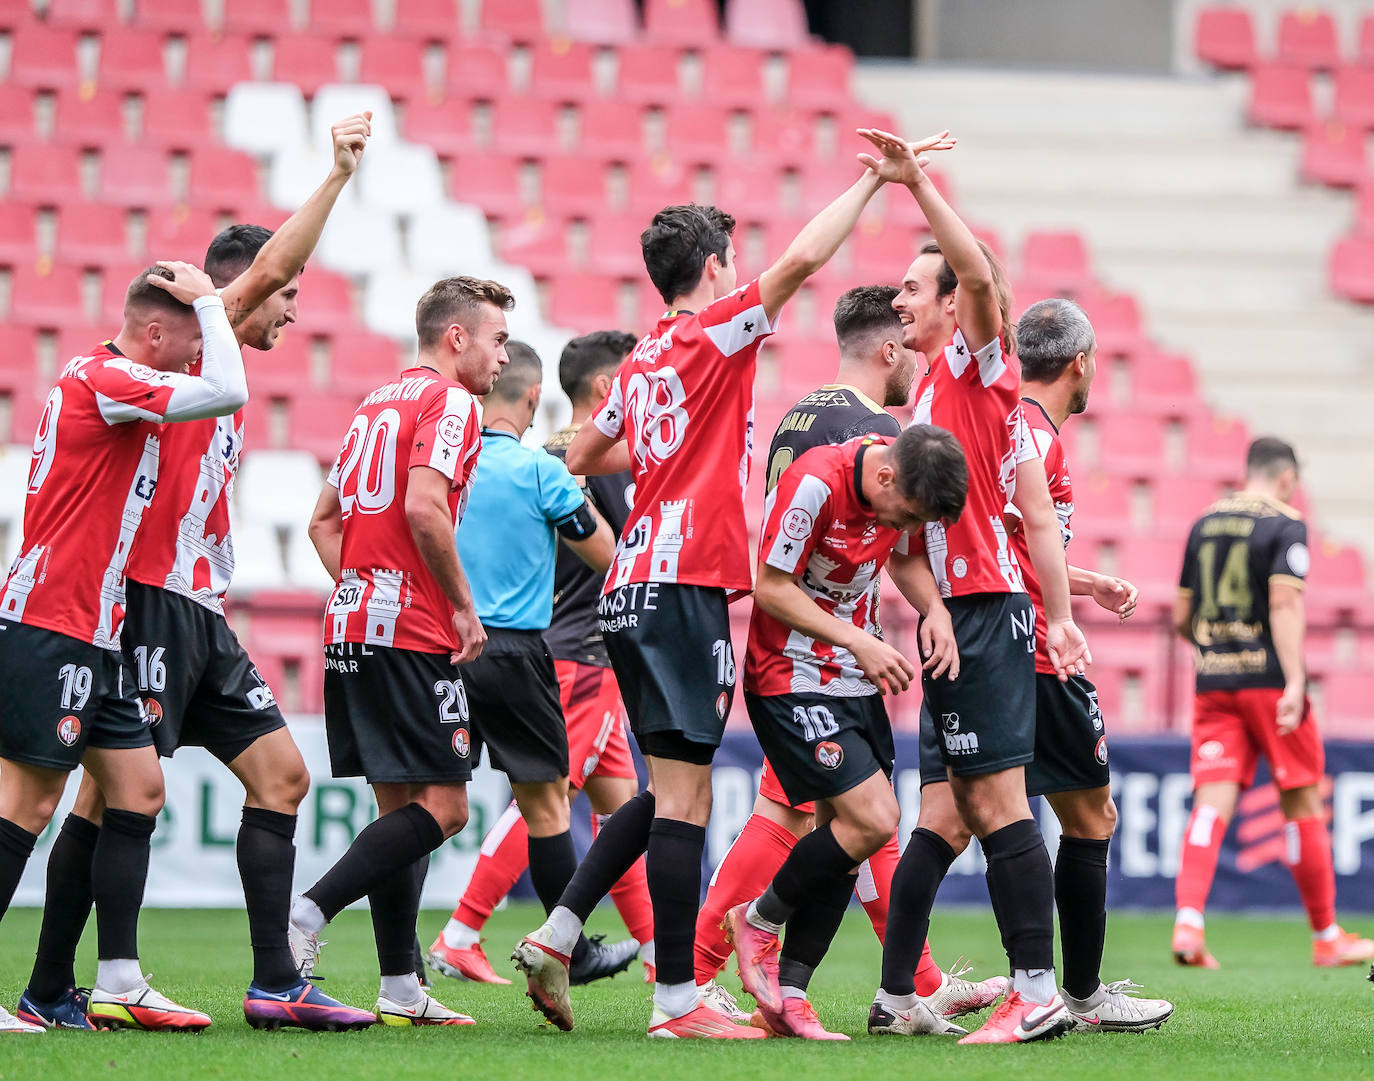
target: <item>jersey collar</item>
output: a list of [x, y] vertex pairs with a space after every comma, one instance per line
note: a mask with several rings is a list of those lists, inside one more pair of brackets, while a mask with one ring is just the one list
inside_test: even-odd
[[484, 437], [489, 436], [501, 436], [509, 438], [520, 444], [521, 439], [513, 433], [500, 429], [483, 426], [480, 429], [480, 434]]
[[862, 479], [862, 464], [866, 453], [869, 447], [879, 440], [875, 437], [869, 436], [863, 438], [856, 452], [853, 468], [853, 485], [855, 494], [862, 507], [871, 507], [864, 494]]
[[877, 413], [882, 413], [887, 411], [862, 391], [851, 384], [837, 383], [824, 384], [820, 389], [825, 390], [843, 390], [851, 392], [857, 396], [861, 402]]
[[1042, 405], [1037, 401], [1029, 397], [1023, 396], [1021, 399], [1022, 403], [1033, 406], [1042, 413], [1045, 419], [1055, 431], [1056, 435], [1059, 434], [1060, 429], [1052, 420]]

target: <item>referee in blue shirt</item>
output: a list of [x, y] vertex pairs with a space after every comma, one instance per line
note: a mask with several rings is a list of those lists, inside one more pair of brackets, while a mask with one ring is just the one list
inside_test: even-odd
[[[569, 748], [554, 664], [541, 634], [551, 622], [557, 537], [596, 571], [604, 574], [614, 555], [615, 537], [560, 459], [539, 448], [525, 447], [520, 441], [535, 416], [541, 396], [542, 366], [536, 351], [521, 342], [507, 342], [508, 362], [492, 391], [483, 400], [482, 451], [457, 543], [479, 617], [489, 637], [480, 657], [460, 667], [468, 701], [474, 757], [485, 743], [491, 765], [506, 774], [529, 831], [529, 866], [532, 885], [547, 913], [554, 907], [577, 867], [569, 814]], [[638, 944], [631, 940], [609, 946], [583, 938], [573, 953], [572, 964], [584, 981], [621, 970], [635, 957]]]

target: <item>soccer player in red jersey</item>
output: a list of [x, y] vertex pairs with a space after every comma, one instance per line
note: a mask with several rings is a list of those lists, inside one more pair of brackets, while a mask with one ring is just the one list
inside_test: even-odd
[[325, 717], [333, 775], [367, 777], [380, 813], [322, 878], [291, 904], [290, 939], [303, 976], [313, 976], [323, 927], [348, 904], [369, 897], [381, 976], [376, 1018], [388, 1026], [472, 1024], [471, 1018], [442, 1006], [422, 990], [414, 965], [415, 927], [428, 855], [467, 823], [472, 744], [465, 692], [454, 665], [478, 656], [486, 640], [456, 548], [455, 533], [481, 446], [475, 396], [489, 392], [505, 362], [506, 312], [515, 304], [509, 290], [495, 282], [462, 277], [440, 280], [418, 301], [416, 319], [419, 353], [416, 363], [362, 399], [310, 523], [310, 536], [336, 584], [324, 617]]
[[[248, 401], [240, 350], [210, 278], [187, 263], [161, 263], [136, 277], [126, 292], [123, 327], [113, 339], [68, 362], [47, 401], [34, 441], [23, 525], [24, 545], [0, 592], [0, 681], [7, 688], [0, 716], [0, 917], [7, 908], [39, 833], [48, 826], [71, 771], [79, 764], [98, 779], [107, 801], [90, 864], [91, 889], [97, 912], [99, 965], [90, 1007], [103, 1023], [139, 1025], [158, 1014], [163, 1027], [204, 1028], [210, 1017], [174, 1004], [147, 985], [137, 958], [137, 923], [147, 872], [151, 835], [164, 798], [161, 773], [146, 717], [125, 674], [119, 649], [124, 618], [126, 561], [157, 484], [162, 423], [231, 415]], [[42, 1018], [17, 1023], [0, 1009], [0, 1028], [43, 1027]], [[77, 1004], [69, 1027], [90, 1028]], [[188, 373], [199, 352], [202, 358], [199, 376]]]
[[[123, 639], [127, 666], [134, 675], [159, 754], [169, 758], [181, 745], [207, 746], [245, 786], [246, 799], [236, 845], [254, 955], [254, 973], [243, 1004], [249, 1024], [333, 1029], [371, 1025], [373, 1015], [338, 1003], [298, 975], [287, 940], [297, 806], [310, 786], [308, 772], [273, 696], [228, 625], [222, 604], [235, 566], [228, 506], [244, 443], [244, 412], [169, 427], [162, 434], [158, 486], [126, 565], [129, 595]], [[284, 327], [295, 321], [300, 271], [314, 248], [333, 204], [356, 169], [370, 131], [370, 113], [344, 118], [333, 127], [334, 165], [320, 189], [274, 235], [262, 226], [234, 225], [213, 238], [204, 269], [218, 288], [240, 345], [270, 351]], [[19, 1009], [55, 1024], [77, 997], [73, 967], [76, 948], [90, 910], [90, 862], [103, 806], [99, 788], [89, 772], [48, 858], [49, 894], [34, 968]]]
[[[818, 825], [801, 839], [761, 895], [726, 914], [726, 930], [736, 948], [742, 983], [760, 1004], [758, 1021], [776, 1035], [818, 1039], [848, 1039], [825, 1030], [805, 995], [809, 981], [840, 925], [861, 863], [891, 841], [901, 814], [890, 783], [894, 762], [892, 731], [880, 696], [907, 689], [917, 668], [882, 638], [877, 619], [879, 575], [894, 548], [906, 549], [906, 533], [934, 520], [957, 521], [964, 508], [968, 479], [962, 448], [950, 433], [930, 425], [915, 425], [896, 437], [863, 436], [840, 445], [810, 449], [785, 471], [768, 500], [745, 668], [745, 698], [755, 731], [790, 802], [814, 799]], [[934, 1032], [964, 1031], [920, 1005], [921, 1020]]]
[[1289, 503], [1298, 487], [1298, 463], [1291, 445], [1266, 436], [1255, 440], [1248, 449], [1244, 490], [1213, 505], [1191, 528], [1172, 618], [1179, 634], [1195, 646], [1197, 667], [1191, 758], [1194, 804], [1185, 834], [1176, 884], [1177, 912], [1171, 949], [1180, 964], [1212, 968], [1219, 966], [1205, 946], [1203, 914], [1223, 839], [1241, 789], [1252, 784], [1260, 755], [1268, 759], [1285, 821], [1289, 864], [1313, 932], [1313, 963], [1321, 967], [1354, 964], [1374, 958], [1374, 941], [1345, 931], [1336, 923], [1334, 869], [1319, 784], [1324, 774], [1324, 748], [1306, 692], [1302, 590], [1310, 562], [1306, 524]]
[[[886, 408], [909, 402], [919, 356], [902, 344], [902, 325], [891, 303], [899, 290], [890, 286], [863, 286], [846, 291], [837, 301], [832, 318], [841, 359], [834, 381], [805, 395], [784, 417], [772, 439], [767, 456], [769, 491], [790, 463], [809, 449], [871, 433], [896, 437], [902, 429]], [[726, 989], [714, 980], [732, 952], [721, 923], [731, 907], [760, 895], [799, 840], [814, 828], [813, 807], [809, 801], [792, 807], [766, 758], [752, 814], [714, 873], [698, 918], [694, 941], [695, 976], [705, 1002], [736, 1020], [750, 1020]], [[976, 982], [939, 970], [926, 944], [915, 974], [916, 991], [937, 1015], [955, 1017], [991, 1005], [1005, 988], [1004, 976]], [[862, 863], [855, 889], [881, 943], [885, 934], [891, 878], [901, 854], [896, 835]], [[929, 638], [928, 655], [957, 657], [947, 613], [936, 595], [932, 614], [922, 622], [921, 633]]]
[[[518, 945], [515, 955], [537, 1007], [564, 1029], [573, 1025], [567, 990], [567, 956], [593, 906], [642, 853], [646, 853], [655, 929], [657, 975], [650, 1035], [668, 1037], [738, 1038], [749, 1032], [701, 1005], [693, 977], [692, 941], [700, 894], [700, 865], [710, 807], [710, 766], [731, 703], [735, 675], [726, 607], [729, 596], [753, 588], [743, 499], [752, 453], [753, 380], [759, 343], [772, 331], [782, 306], [837, 250], [882, 182], [871, 169], [801, 230], [780, 259], [753, 282], [737, 289], [731, 217], [714, 208], [670, 207], [659, 212], [640, 238], [647, 269], [669, 309], [621, 367], [606, 399], [569, 448], [568, 467], [578, 473], [612, 473], [629, 463], [636, 480], [635, 507], [623, 533], [601, 600], [601, 626], [634, 732], [648, 765], [652, 786], [612, 816], [547, 922]], [[932, 149], [946, 146], [943, 134], [924, 144]]]
[[[1009, 499], [1017, 506], [1045, 596], [1048, 650], [1060, 676], [1076, 673], [1088, 660], [1085, 640], [1071, 618], [1065, 552], [1042, 465], [1025, 438], [1019, 409], [1017, 372], [1007, 358], [1013, 348], [1009, 293], [995, 260], [952, 211], [926, 175], [912, 146], [896, 136], [870, 130], [863, 133], [881, 154], [864, 159], [880, 176], [908, 186], [930, 224], [935, 240], [911, 264], [894, 305], [906, 326], [904, 342], [924, 353], [931, 367], [918, 388], [915, 421], [945, 427], [962, 442], [969, 465], [969, 495], [964, 515], [953, 527], [934, 522], [926, 528], [925, 550], [953, 623], [961, 661], [958, 678], [924, 676], [925, 708], [937, 719], [952, 798], [943, 809], [922, 802], [921, 817], [894, 875], [881, 985], [870, 1013], [869, 1032], [911, 1034], [917, 1002], [912, 978], [938, 886], [954, 857], [955, 847], [936, 825], [957, 839], [968, 829], [980, 838], [988, 861], [989, 892], [1012, 968], [1012, 989], [985, 1024], [960, 1042], [1020, 1042], [1057, 1036], [1072, 1023], [1055, 984], [1053, 957], [1053, 875], [1048, 854], [1025, 795], [1024, 766], [1034, 758], [1034, 610], [1002, 514]], [[893, 563], [894, 582], [903, 582], [900, 564]]]

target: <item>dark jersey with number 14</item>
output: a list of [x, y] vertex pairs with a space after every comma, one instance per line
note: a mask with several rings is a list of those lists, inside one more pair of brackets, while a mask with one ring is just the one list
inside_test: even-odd
[[1270, 628], [1269, 585], [1278, 580], [1301, 588], [1309, 567], [1306, 526], [1296, 509], [1262, 496], [1240, 493], [1217, 502], [1194, 524], [1188, 540], [1180, 582], [1180, 592], [1190, 600], [1192, 636], [1197, 644], [1197, 692], [1228, 691], [1254, 688], [1282, 688], [1286, 683], [1275, 651]]
[[769, 449], [766, 488], [771, 492], [780, 476], [795, 459], [814, 447], [841, 444], [862, 435], [876, 434], [895, 438], [902, 432], [899, 423], [884, 409], [854, 387], [842, 384], [829, 384], [807, 394], [788, 411], [774, 435]]

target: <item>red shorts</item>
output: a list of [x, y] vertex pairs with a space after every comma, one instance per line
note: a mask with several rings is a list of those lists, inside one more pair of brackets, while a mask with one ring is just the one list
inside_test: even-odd
[[559, 686], [560, 700], [566, 723], [569, 748], [570, 781], [573, 787], [581, 788], [587, 778], [597, 776], [636, 779], [637, 775], [629, 747], [625, 723], [625, 712], [612, 669], [564, 660], [554, 660]]
[[770, 763], [765, 756], [759, 786], [759, 794], [764, 797], [774, 802], [806, 814], [814, 814], [815, 807], [813, 802], [806, 802], [795, 805], [791, 804], [775, 776]]
[[1309, 701], [1305, 705], [1304, 719], [1290, 735], [1280, 735], [1276, 723], [1277, 704], [1282, 692], [1277, 688], [1254, 688], [1235, 691], [1213, 691], [1196, 694], [1192, 732], [1191, 773], [1194, 786], [1212, 782], [1236, 782], [1248, 788], [1253, 782], [1260, 754], [1268, 760], [1275, 784], [1282, 791], [1318, 784], [1324, 773], [1324, 749]]

